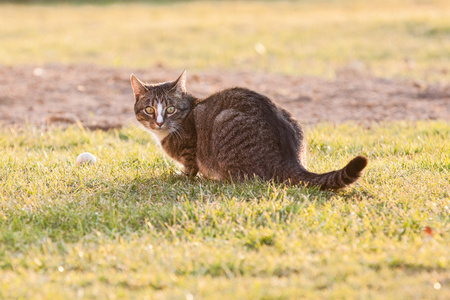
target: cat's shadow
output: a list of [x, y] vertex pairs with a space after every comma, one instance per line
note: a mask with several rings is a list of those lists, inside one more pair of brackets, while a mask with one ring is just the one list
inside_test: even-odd
[[349, 201], [354, 201], [361, 192], [349, 188], [345, 190], [335, 192], [329, 191], [322, 191], [315, 187], [309, 187], [279, 183], [272, 181], [266, 181], [256, 178], [237, 182], [218, 180], [213, 180], [200, 175], [193, 177], [186, 176], [185, 174], [173, 172], [170, 172], [157, 176], [142, 177], [133, 179], [128, 183], [125, 189], [133, 192], [134, 196], [128, 201], [176, 202], [189, 200], [196, 201], [221, 201], [225, 198], [234, 198], [240, 201], [255, 201], [271, 199], [276, 195], [275, 199], [281, 200], [283, 196], [289, 197], [290, 200], [299, 201], [313, 201], [317, 203], [324, 203], [329, 201], [338, 196]]

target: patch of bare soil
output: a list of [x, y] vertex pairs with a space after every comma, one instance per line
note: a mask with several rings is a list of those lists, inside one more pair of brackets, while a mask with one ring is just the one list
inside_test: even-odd
[[[364, 124], [388, 120], [418, 120], [437, 119], [450, 120], [450, 85], [429, 84], [416, 81], [384, 79], [361, 73], [351, 69], [341, 69], [336, 72], [336, 79], [332, 80], [312, 77], [302, 77], [246, 72], [212, 71], [187, 73], [187, 87], [189, 92], [198, 97], [205, 97], [215, 92], [229, 87], [240, 86], [254, 90], [269, 97], [280, 106], [286, 109], [303, 125], [312, 125], [322, 121], [336, 123], [351, 121]], [[81, 65], [64, 66], [60, 65], [48, 65], [41, 67], [30, 66], [10, 67], [0, 66], [0, 127], [20, 127], [31, 124], [40, 127], [80, 124], [89, 129], [103, 129], [118, 128], [134, 121], [134, 100], [129, 79], [131, 72], [141, 79], [151, 83], [167, 81], [177, 78], [181, 70], [176, 71], [163, 68], [154, 68], [143, 70], [119, 69]]]

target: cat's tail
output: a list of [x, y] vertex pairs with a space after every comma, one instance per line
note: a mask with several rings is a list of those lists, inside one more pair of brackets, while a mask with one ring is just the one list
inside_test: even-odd
[[324, 190], [335, 190], [343, 188], [355, 182], [361, 175], [362, 170], [365, 168], [368, 162], [367, 158], [363, 156], [357, 156], [350, 161], [345, 167], [339, 170], [329, 172], [321, 174], [319, 174], [307, 171], [306, 169], [302, 167], [299, 170], [295, 171], [295, 175], [290, 178], [291, 183], [300, 183], [309, 186], [317, 186]]

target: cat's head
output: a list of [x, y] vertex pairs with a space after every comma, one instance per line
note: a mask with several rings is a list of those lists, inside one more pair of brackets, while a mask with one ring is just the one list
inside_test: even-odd
[[135, 105], [134, 107], [137, 120], [146, 128], [156, 133], [168, 133], [177, 131], [180, 127], [182, 122], [190, 112], [191, 108], [190, 100], [186, 92], [185, 83], [186, 73], [184, 70], [177, 80], [155, 84], [147, 84], [142, 82], [132, 74], [131, 77], [131, 82], [135, 97]]

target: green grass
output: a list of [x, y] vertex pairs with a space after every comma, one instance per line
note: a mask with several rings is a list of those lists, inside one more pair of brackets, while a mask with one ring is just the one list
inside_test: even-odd
[[[356, 155], [365, 154], [371, 161], [359, 183], [337, 194], [253, 180], [242, 183], [219, 183], [200, 178], [189, 180], [176, 174], [177, 167], [155, 147], [148, 135], [131, 128], [107, 132], [89, 132], [81, 128], [59, 129], [43, 132], [33, 128], [0, 130], [0, 298], [74, 299], [81, 298], [217, 299], [317, 299], [329, 298], [398, 299], [450, 299], [450, 150], [449, 145], [450, 123], [442, 122], [385, 123], [366, 129], [353, 124], [315, 126], [308, 132], [310, 169], [319, 173], [339, 168]], [[450, 80], [450, 2], [442, 0], [348, 1], [323, 0], [286, 2], [204, 2], [92, 5], [30, 5], [0, 4], [0, 65], [60, 63], [69, 64], [87, 63], [128, 68], [145, 68], [160, 64], [172, 68], [196, 70], [219, 69], [245, 69], [276, 73], [330, 76], [340, 67], [348, 65], [383, 76], [445, 81]], [[78, 154], [87, 151], [94, 153], [100, 161], [93, 167], [77, 167], [74, 162]], [[428, 226], [433, 235], [425, 233]]]
[[[352, 124], [317, 126], [308, 131], [310, 169], [321, 172], [340, 167], [357, 154], [366, 155], [371, 161], [359, 183], [337, 194], [256, 181], [240, 183], [221, 183], [199, 178], [190, 181], [176, 174], [176, 166], [162, 155], [146, 134], [134, 129], [105, 132], [89, 132], [75, 128], [43, 132], [30, 128], [22, 130], [2, 129], [0, 139], [0, 298], [74, 299], [81, 298], [218, 299], [290, 299], [308, 298], [421, 299], [448, 299], [450, 295], [450, 227], [450, 151], [448, 144], [450, 125], [444, 122], [399, 123], [378, 124], [367, 130]], [[85, 151], [93, 152], [100, 161], [93, 167], [76, 167], [76, 155]], [[433, 230], [432, 238], [424, 231], [427, 226]]]
[[159, 65], [178, 69], [203, 70], [212, 68], [257, 70], [266, 72], [302, 75], [316, 75], [332, 77], [337, 69], [348, 65], [383, 76], [445, 81], [450, 79], [450, 2], [445, 0], [418, 1], [412, 0], [397, 0], [367, 1], [357, 0], [282, 2], [273, 1], [253, 2], [188, 2], [117, 4], [93, 6], [89, 5], [28, 5], [0, 4], [0, 63], [5, 65], [57, 63], [89, 63], [118, 67], [143, 68]]

